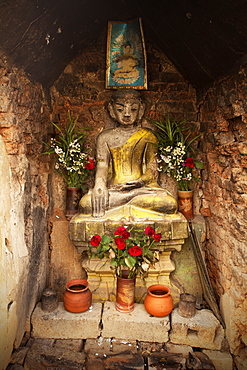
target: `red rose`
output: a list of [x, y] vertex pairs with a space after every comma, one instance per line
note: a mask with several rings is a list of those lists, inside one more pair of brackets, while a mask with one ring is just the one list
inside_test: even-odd
[[127, 239], [129, 238], [130, 234], [131, 233], [127, 232], [126, 228], [122, 226], [119, 226], [114, 233], [114, 235], [121, 235], [122, 239], [126, 240]]
[[123, 238], [116, 238], [115, 241], [116, 246], [117, 244], [117, 248], [122, 250], [125, 249], [126, 245], [126, 244]]
[[187, 158], [186, 159], [184, 165], [187, 167], [194, 168], [195, 167], [194, 163], [193, 158], [189, 157]]
[[159, 242], [161, 238], [162, 234], [161, 236], [161, 233], [156, 233], [158, 234], [154, 234], [153, 237], [155, 240], [155, 241]]
[[129, 248], [128, 252], [131, 256], [136, 257], [142, 254], [142, 248], [138, 246], [133, 246]]
[[101, 239], [100, 235], [95, 235], [91, 238], [90, 242], [93, 247], [98, 247], [101, 241]]
[[153, 236], [155, 233], [155, 231], [152, 227], [148, 226], [147, 226], [144, 231], [146, 235], [153, 237]]
[[90, 159], [89, 159], [87, 163], [85, 164], [85, 168], [89, 170], [95, 169], [93, 168], [95, 167], [94, 160]]

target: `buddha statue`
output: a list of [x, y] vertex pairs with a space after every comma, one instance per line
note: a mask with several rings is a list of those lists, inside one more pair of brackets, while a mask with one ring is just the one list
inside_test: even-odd
[[154, 175], [156, 164], [157, 139], [154, 133], [148, 128], [142, 127], [141, 123], [144, 113], [144, 104], [142, 101], [141, 95], [138, 91], [130, 89], [119, 89], [113, 93], [112, 98], [108, 105], [109, 114], [114, 120], [116, 124], [114, 128], [106, 129], [99, 134], [96, 141], [97, 159], [95, 182], [94, 188], [81, 198], [79, 206], [79, 213], [85, 215], [91, 215], [95, 218], [107, 217], [110, 213], [120, 214], [121, 207], [131, 206], [140, 211], [140, 215], [145, 216], [145, 212], [148, 214], [175, 214], [177, 211], [177, 203], [173, 196], [165, 189], [159, 186]]

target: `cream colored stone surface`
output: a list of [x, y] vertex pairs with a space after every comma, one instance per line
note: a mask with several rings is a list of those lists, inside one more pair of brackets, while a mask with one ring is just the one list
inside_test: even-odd
[[238, 285], [242, 287], [246, 292], [247, 288], [247, 274], [240, 274], [238, 270], [234, 278], [235, 282], [234, 287], [237, 289], [229, 289], [221, 298], [220, 306], [226, 326], [226, 337], [228, 341], [230, 347], [230, 351], [234, 357], [234, 360], [238, 369], [243, 370], [247, 369], [247, 303], [246, 296], [239, 293]]
[[224, 338], [224, 331], [222, 327], [217, 319], [210, 310], [205, 309], [198, 311], [195, 316], [191, 318], [187, 318], [181, 317], [178, 313], [178, 309], [174, 309], [172, 313], [171, 318], [171, 323], [172, 329], [170, 333], [170, 341], [175, 344], [186, 345], [194, 347], [217, 350], [221, 349], [222, 342]]
[[232, 357], [228, 352], [224, 352], [209, 350], [203, 350], [203, 353], [205, 353], [213, 363], [215, 367], [216, 370], [232, 370], [233, 368], [233, 361]]
[[[23, 210], [23, 200], [21, 197], [21, 184], [17, 184], [11, 183], [12, 177], [10, 165], [2, 137], [0, 135], [0, 226], [0, 315], [0, 370], [4, 369], [7, 365], [16, 339], [17, 344], [23, 334], [23, 326], [25, 326], [25, 310], [27, 306], [27, 302], [23, 302], [23, 298], [20, 293], [21, 289], [21, 285], [25, 283], [27, 279], [23, 279], [23, 271], [26, 271], [28, 263], [28, 253], [24, 239], [24, 221], [21, 217]], [[25, 174], [25, 161], [23, 158], [23, 165], [22, 170]], [[21, 302], [18, 307], [16, 302]], [[18, 198], [18, 196], [20, 201], [16, 202]]]
[[130, 313], [121, 313], [116, 310], [114, 302], [105, 302], [102, 320], [103, 327], [102, 336], [106, 338], [114, 338], [128, 341], [135, 340], [153, 342], [168, 342], [168, 332], [170, 329], [170, 325], [169, 316], [159, 318], [150, 316], [146, 311], [143, 304], [135, 304], [134, 310]]
[[[230, 347], [233, 352], [238, 346], [238, 349], [243, 348], [243, 344], [247, 347], [247, 301], [245, 296], [241, 295], [241, 296], [233, 289], [227, 291], [221, 298], [221, 308], [226, 326], [226, 334]], [[245, 277], [243, 276], [242, 280], [239, 276], [239, 281], [245, 288], [247, 291], [247, 276]]]
[[99, 327], [102, 305], [99, 303], [93, 303], [90, 309], [82, 313], [73, 313], [66, 311], [62, 303], [60, 302], [57, 309], [53, 312], [49, 313], [42, 311], [40, 302], [36, 307], [32, 316], [32, 324], [33, 328], [32, 332], [32, 336], [36, 338], [47, 338], [70, 339], [76, 339], [95, 338], [99, 336], [100, 332]]
[[5, 369], [8, 364], [13, 349], [19, 346], [25, 332], [30, 330], [30, 315], [47, 281], [48, 269], [48, 249], [47, 220], [46, 216], [49, 202], [49, 184], [50, 179], [44, 157], [41, 160], [42, 140], [46, 137], [47, 131], [46, 123], [49, 118], [44, 91], [40, 85], [31, 83], [23, 71], [7, 67], [7, 59], [5, 67], [1, 66], [0, 83], [1, 88], [0, 107], [0, 223], [0, 343], [0, 370]]

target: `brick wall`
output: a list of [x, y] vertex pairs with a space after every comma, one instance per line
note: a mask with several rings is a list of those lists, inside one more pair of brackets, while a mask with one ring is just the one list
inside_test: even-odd
[[238, 358], [240, 369], [244, 368], [242, 364], [241, 356], [247, 358], [247, 305], [246, 294], [247, 290], [246, 259], [247, 249], [246, 244], [247, 222], [247, 199], [246, 195], [247, 189], [247, 107], [246, 103], [247, 87], [247, 66], [240, 69], [239, 73], [218, 83], [208, 91], [201, 105], [199, 118], [204, 135], [204, 139], [201, 143], [201, 148], [206, 166], [203, 172], [203, 182], [202, 186], [203, 194], [201, 212], [205, 215], [207, 226], [206, 256], [211, 278], [220, 301], [227, 326], [227, 332], [231, 350]]

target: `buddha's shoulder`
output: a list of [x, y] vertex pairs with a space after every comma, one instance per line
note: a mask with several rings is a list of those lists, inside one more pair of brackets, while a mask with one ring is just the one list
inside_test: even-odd
[[101, 139], [101, 140], [103, 139], [111, 136], [115, 130], [116, 129], [111, 128], [109, 129], [105, 129], [98, 134], [97, 136], [97, 140]]
[[150, 130], [152, 129], [146, 127], [142, 127], [141, 129], [142, 131], [148, 133], [146, 134], [155, 135], [153, 131], [154, 130]]
[[156, 140], [156, 136], [154, 132], [149, 128], [143, 127], [140, 131], [142, 132], [144, 137], [150, 139]]

